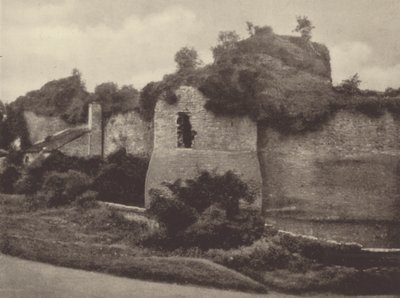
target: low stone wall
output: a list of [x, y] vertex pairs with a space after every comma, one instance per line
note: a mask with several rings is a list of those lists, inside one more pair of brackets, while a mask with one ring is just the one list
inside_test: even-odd
[[396, 248], [400, 248], [400, 221], [340, 221], [297, 219], [293, 216], [287, 215], [272, 215], [268, 212], [265, 214], [266, 222], [281, 229], [303, 235], [308, 235], [316, 237], [320, 239], [329, 239], [341, 242], [355, 242], [367, 247]]

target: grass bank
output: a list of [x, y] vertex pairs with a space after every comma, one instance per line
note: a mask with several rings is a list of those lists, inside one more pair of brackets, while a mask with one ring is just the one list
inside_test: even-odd
[[148, 280], [197, 285], [253, 292], [267, 292], [266, 288], [283, 292], [300, 294], [305, 293], [372, 294], [400, 294], [400, 268], [381, 265], [358, 268], [350, 266], [339, 266], [321, 261], [321, 254], [327, 251], [355, 253], [360, 249], [355, 246], [347, 247], [307, 240], [270, 234], [248, 246], [230, 250], [216, 249], [205, 251], [198, 249], [180, 249], [172, 251], [142, 246], [140, 241], [143, 234], [148, 233], [148, 227], [152, 225], [141, 219], [134, 216], [128, 220], [118, 212], [100, 206], [83, 209], [72, 205], [66, 207], [32, 210], [27, 209], [25, 203], [26, 199], [22, 196], [8, 196], [0, 195], [0, 251], [5, 254], [66, 267], [103, 272], [115, 275]]
[[137, 225], [125, 222], [113, 212], [103, 207], [92, 208], [87, 210], [82, 210], [78, 208], [63, 208], [29, 211], [24, 208], [24, 198], [17, 196], [2, 196], [1, 200], [0, 223], [0, 249], [2, 253], [30, 260], [43, 262], [66, 267], [102, 272], [120, 276], [156, 281], [198, 285], [226, 289], [263, 293], [267, 292], [266, 287], [246, 276], [233, 270], [204, 259], [175, 256], [171, 256], [160, 251], [153, 250], [135, 245], [135, 238], [132, 232], [140, 232]]

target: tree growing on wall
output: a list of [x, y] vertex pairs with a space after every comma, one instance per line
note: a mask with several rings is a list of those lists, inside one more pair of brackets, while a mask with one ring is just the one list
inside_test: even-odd
[[196, 68], [200, 63], [197, 51], [192, 47], [182, 47], [175, 55], [175, 62], [177, 63], [178, 71], [188, 70], [192, 70]]
[[307, 16], [298, 16], [296, 17], [297, 23], [297, 25], [295, 29], [294, 30], [295, 32], [299, 32], [303, 38], [307, 41], [310, 41], [312, 36], [312, 30], [316, 27], [314, 26], [313, 26], [311, 21], [309, 20]]

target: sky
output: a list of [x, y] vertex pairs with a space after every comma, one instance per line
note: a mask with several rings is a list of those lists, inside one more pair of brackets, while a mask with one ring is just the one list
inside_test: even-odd
[[327, 45], [330, 51], [333, 83], [337, 84], [357, 72], [362, 80], [361, 88], [383, 90], [388, 87], [400, 87], [400, 0], [200, 0], [29, 0], [0, 0], [0, 101], [9, 102], [31, 90], [39, 89], [46, 82], [70, 75], [73, 68], [79, 69], [89, 91], [93, 91], [95, 86], [104, 82], [116, 82], [119, 86], [130, 84], [139, 89], [151, 81], [160, 80], [164, 74], [175, 71], [174, 55], [183, 46], [195, 47], [205, 64], [213, 61], [210, 48], [215, 45], [219, 31], [235, 30], [244, 39], [247, 35], [245, 22], [249, 21], [259, 26], [270, 25], [276, 34], [293, 34], [297, 15], [307, 15], [316, 27], [313, 32], [313, 40]]

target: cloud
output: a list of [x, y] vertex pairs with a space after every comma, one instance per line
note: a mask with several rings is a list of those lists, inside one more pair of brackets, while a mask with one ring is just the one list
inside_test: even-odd
[[346, 42], [331, 47], [331, 54], [332, 76], [334, 84], [338, 84], [343, 80], [348, 78], [356, 73], [358, 73], [362, 82], [360, 88], [367, 89], [384, 91], [387, 87], [392, 87], [396, 88], [400, 87], [400, 64], [385, 66], [374, 64], [374, 49], [365, 43], [354, 41], [356, 42]]
[[[64, 77], [70, 73], [73, 67], [77, 67], [82, 73], [89, 91], [93, 89], [97, 84], [108, 81], [112, 81], [122, 84], [132, 84], [141, 88], [147, 80], [158, 80], [162, 71], [175, 70], [174, 55], [180, 47], [188, 45], [190, 37], [198, 34], [201, 22], [193, 12], [179, 6], [172, 6], [159, 12], [140, 17], [133, 15], [126, 18], [120, 26], [114, 27], [103, 24], [82, 28], [73, 24], [58, 24], [54, 23], [44, 24], [35, 17], [26, 19], [32, 24], [7, 26], [4, 30], [2, 38], [4, 42], [2, 53], [4, 57], [2, 71], [3, 88], [1, 98], [10, 101], [30, 90], [39, 88], [38, 82], [47, 82], [49, 77], [54, 78]], [[61, 12], [69, 13], [69, 9], [51, 6], [43, 8], [41, 13], [47, 18], [53, 13], [62, 19]]]

